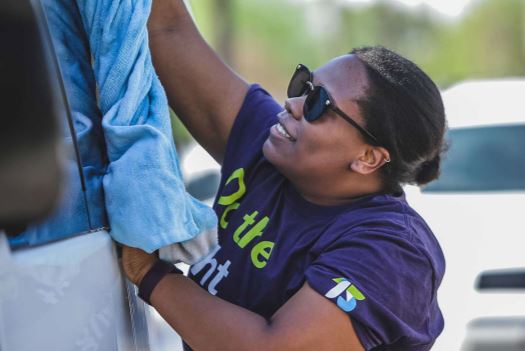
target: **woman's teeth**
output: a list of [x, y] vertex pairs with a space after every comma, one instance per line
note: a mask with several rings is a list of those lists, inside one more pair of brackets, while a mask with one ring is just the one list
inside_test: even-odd
[[279, 134], [288, 139], [292, 141], [293, 141], [293, 139], [286, 131], [283, 126], [279, 123], [277, 123], [276, 128], [279, 133]]

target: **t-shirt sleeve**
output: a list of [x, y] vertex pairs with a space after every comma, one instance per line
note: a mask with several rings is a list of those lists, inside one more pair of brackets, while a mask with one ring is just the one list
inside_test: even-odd
[[432, 268], [427, 258], [412, 242], [397, 235], [378, 232], [365, 232], [363, 233], [344, 235], [328, 247], [306, 270], [306, 280], [313, 289], [333, 302], [349, 316], [355, 331], [367, 351], [380, 345], [397, 344], [401, 344], [422, 346], [411, 347], [410, 350], [428, 350], [443, 327], [441, 315], [437, 306]]
[[262, 147], [269, 134], [270, 128], [278, 122], [277, 114], [283, 110], [280, 104], [266, 91], [259, 84], [252, 84], [249, 89], [233, 125], [227, 144], [226, 152], [223, 163], [223, 173], [229, 173], [238, 165], [245, 165], [255, 158], [261, 156]]

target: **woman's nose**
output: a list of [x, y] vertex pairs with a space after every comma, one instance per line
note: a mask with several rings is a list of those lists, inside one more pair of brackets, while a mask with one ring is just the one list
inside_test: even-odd
[[302, 97], [298, 97], [290, 98], [286, 99], [284, 105], [285, 110], [289, 112], [294, 118], [294, 119], [299, 120], [303, 118], [303, 109], [305, 98], [304, 96], [300, 96]]

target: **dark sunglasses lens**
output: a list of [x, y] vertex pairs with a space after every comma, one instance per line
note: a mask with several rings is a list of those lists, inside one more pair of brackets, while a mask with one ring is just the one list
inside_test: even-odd
[[307, 97], [305, 101], [303, 110], [304, 118], [308, 121], [313, 121], [319, 118], [325, 112], [326, 108], [325, 102], [328, 100], [328, 96], [324, 88], [320, 86], [316, 86], [314, 91], [310, 92]]
[[310, 73], [308, 69], [303, 65], [298, 66], [291, 79], [287, 91], [287, 97], [292, 98], [302, 96], [309, 87], [305, 84], [310, 78]]

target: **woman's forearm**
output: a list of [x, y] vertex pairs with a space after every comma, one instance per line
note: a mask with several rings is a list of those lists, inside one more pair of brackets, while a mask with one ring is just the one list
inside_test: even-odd
[[170, 274], [161, 280], [153, 292], [151, 298], [151, 303], [161, 315], [181, 336], [195, 351], [204, 350], [256, 350], [263, 349], [268, 350], [272, 349], [271, 328], [265, 319], [259, 315], [214, 296], [210, 294], [188, 278], [181, 275]]
[[[307, 283], [273, 314], [269, 321], [255, 313], [216, 297], [200, 287], [190, 279], [178, 274], [167, 274], [155, 287], [150, 297], [151, 303], [164, 318], [194, 350], [238, 350], [263, 351], [272, 350], [301, 351], [330, 349], [336, 351], [343, 350], [362, 351], [363, 348], [345, 313], [332, 303], [312, 289]], [[128, 278], [135, 284], [139, 285], [149, 270], [154, 266], [157, 259], [155, 255], [146, 253], [139, 249], [123, 246], [122, 264]]]

